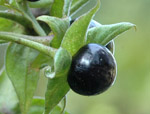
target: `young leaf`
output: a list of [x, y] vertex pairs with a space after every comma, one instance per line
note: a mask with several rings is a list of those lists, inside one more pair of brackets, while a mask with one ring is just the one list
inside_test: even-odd
[[54, 64], [55, 72], [56, 76], [62, 76], [60, 75], [65, 74], [69, 71], [71, 63], [71, 56], [65, 49], [61, 48], [59, 48], [59, 49], [55, 55], [54, 60]]
[[70, 55], [74, 55], [78, 50], [79, 49], [85, 44], [86, 40], [86, 34], [88, 26], [92, 18], [98, 9], [99, 9], [100, 5], [100, 1], [98, 0], [98, 2], [94, 8], [92, 9], [87, 13], [82, 16], [72, 24], [65, 34], [65, 35], [62, 42], [61, 46], [66, 49], [68, 49], [66, 50], [72, 54]]
[[102, 45], [106, 45], [106, 44], [117, 36], [133, 27], [135, 27], [135, 25], [131, 23], [127, 22], [124, 22], [115, 24], [107, 25], [102, 25], [99, 27], [91, 28], [88, 32], [87, 39], [87, 43], [86, 41], [87, 45], [89, 43], [97, 43]]
[[45, 96], [45, 113], [43, 114], [49, 114], [55, 106], [59, 103], [69, 90], [69, 88], [66, 77], [66, 74], [65, 74], [60, 77], [55, 78], [51, 79], [48, 80], [47, 90]]
[[87, 3], [91, 0], [73, 0], [71, 7], [70, 13], [71, 15], [75, 13], [77, 11], [82, 8], [82, 6], [86, 5], [86, 3]]
[[52, 30], [53, 34], [54, 32], [54, 37], [51, 43], [51, 46], [55, 48], [59, 48], [60, 45], [63, 37], [65, 33], [69, 26], [69, 20], [67, 19], [61, 19], [56, 17], [46, 16], [41, 16], [36, 19], [44, 22], [48, 24]]
[[4, 109], [8, 111], [9, 113], [9, 111], [12, 112], [12, 110], [16, 105], [18, 102], [17, 96], [11, 82], [10, 81], [7, 75], [5, 70], [3, 69], [1, 74], [0, 72], [0, 113], [4, 114], [2, 113], [4, 113], [2, 109]]
[[34, 61], [38, 55], [38, 52], [34, 50], [27, 47], [21, 46], [23, 45], [14, 44], [10, 44], [7, 50], [6, 59], [6, 67], [7, 73], [16, 91], [18, 97], [21, 110], [23, 114], [26, 114], [30, 106], [34, 92], [36, 88], [39, 76], [39, 68], [36, 68], [38, 67], [33, 64], [35, 64]]
[[61, 18], [64, 17], [69, 16], [69, 11], [70, 7], [69, 9], [71, 2], [71, 0], [54, 0], [54, 1], [51, 8], [51, 15], [57, 17]]
[[56, 54], [54, 60], [55, 76], [55, 78], [51, 79], [48, 80], [47, 90], [45, 96], [45, 114], [49, 114], [50, 111], [59, 103], [62, 98], [63, 100], [63, 98], [69, 90], [69, 87], [67, 81], [67, 74], [70, 68], [71, 62], [71, 57], [69, 53], [64, 49], [63, 48], [59, 48], [59, 49]]

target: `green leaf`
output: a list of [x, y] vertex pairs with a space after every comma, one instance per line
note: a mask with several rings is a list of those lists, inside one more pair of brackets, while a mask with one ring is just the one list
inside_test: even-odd
[[54, 64], [55, 72], [56, 76], [60, 76], [64, 74], [67, 74], [68, 70], [69, 71], [71, 63], [71, 55], [67, 52], [68, 51], [62, 48], [59, 48], [59, 49], [55, 55], [54, 60]]
[[67, 31], [63, 39], [61, 46], [66, 49], [68, 49], [66, 50], [72, 54], [70, 55], [73, 55], [85, 44], [86, 40], [86, 35], [88, 27], [89, 24], [92, 18], [98, 9], [99, 9], [100, 5], [100, 1], [98, 0], [98, 2], [94, 8], [92, 9], [87, 13], [82, 16], [77, 20], [73, 23]]
[[33, 8], [43, 8], [48, 7], [52, 4], [54, 0], [40, 0], [36, 2], [29, 2], [29, 6]]
[[77, 13], [75, 12], [82, 8], [82, 6], [83, 6], [91, 0], [73, 0], [71, 7], [70, 15], [71, 13], [71, 15], [75, 13]]
[[47, 86], [47, 90], [45, 94], [45, 114], [49, 114], [54, 107], [60, 102], [69, 90], [69, 87], [67, 81], [67, 75], [70, 68], [71, 62], [71, 57], [69, 53], [64, 49], [63, 48], [59, 48], [59, 49], [56, 54], [54, 59], [55, 77], [53, 79], [49, 79], [48, 82]]
[[7, 50], [6, 59], [6, 67], [7, 73], [16, 91], [18, 97], [21, 110], [23, 114], [26, 114], [30, 106], [32, 99], [33, 96], [36, 88], [39, 77], [39, 69], [34, 61], [38, 55], [38, 54], [39, 53], [34, 50], [27, 47], [21, 46], [23, 45], [14, 44], [10, 44]]
[[5, 70], [3, 69], [0, 74], [0, 113], [4, 113], [2, 109], [4, 109], [8, 111], [9, 113], [9, 111], [12, 112], [12, 109], [17, 105], [18, 101], [17, 96], [11, 82], [8, 77]]
[[63, 37], [69, 26], [69, 19], [61, 19], [56, 17], [46, 16], [41, 16], [36, 19], [44, 22], [47, 23], [52, 30], [53, 34], [54, 32], [54, 37], [51, 43], [51, 46], [55, 48], [59, 48], [60, 45]]
[[69, 88], [66, 77], [66, 74], [65, 74], [60, 77], [55, 78], [51, 79], [48, 80], [47, 90], [45, 96], [45, 113], [43, 114], [49, 114], [55, 106], [59, 103], [69, 90]]
[[52, 4], [51, 11], [51, 15], [53, 16], [62, 18], [63, 17], [69, 16], [69, 11], [70, 7], [69, 9], [71, 2], [71, 0], [54, 0], [54, 3]]
[[22, 15], [10, 12], [2, 11], [0, 11], [0, 17], [2, 17], [16, 22], [22, 25], [27, 28], [31, 28], [29, 29], [34, 28], [31, 26], [32, 24], [29, 19], [25, 17]]
[[28, 114], [42, 114], [44, 111], [44, 103], [45, 103], [44, 99], [38, 98], [34, 98], [32, 101], [32, 103], [29, 111]]
[[[41, 98], [35, 98], [32, 100], [32, 104], [30, 110], [28, 114], [42, 114], [44, 112], [44, 108], [45, 100]], [[60, 114], [62, 110], [59, 106], [56, 106], [51, 113], [52, 114]], [[65, 111], [65, 113], [63, 114], [70, 114]]]
[[6, 19], [0, 18], [0, 31], [5, 31], [19, 33], [24, 33], [24, 28], [22, 27], [18, 24], [17, 24], [14, 22]]
[[127, 22], [124, 22], [115, 24], [107, 25], [102, 25], [99, 27], [92, 28], [88, 31], [87, 40], [87, 44], [90, 43], [97, 43], [102, 45], [106, 45], [106, 44], [117, 36], [133, 27], [135, 27], [135, 25], [131, 23]]

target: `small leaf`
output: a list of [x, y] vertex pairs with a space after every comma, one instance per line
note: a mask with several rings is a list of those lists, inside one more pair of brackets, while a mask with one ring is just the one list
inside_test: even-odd
[[71, 62], [71, 57], [69, 53], [64, 49], [63, 48], [59, 48], [59, 49], [55, 55], [54, 60], [54, 64], [55, 72], [56, 76], [60, 76], [65, 73], [66, 74], [70, 68]]
[[52, 110], [62, 99], [67, 93], [69, 90], [69, 88], [66, 77], [66, 74], [65, 74], [60, 77], [55, 78], [51, 79], [48, 80], [47, 90], [45, 96], [45, 113], [43, 114], [49, 114]]
[[98, 0], [98, 2], [94, 8], [92, 9], [87, 13], [82, 16], [77, 20], [73, 23], [67, 31], [64, 37], [61, 45], [63, 48], [68, 49], [66, 50], [72, 54], [70, 55], [73, 55], [85, 44], [86, 40], [86, 34], [88, 27], [89, 24], [92, 18], [98, 9], [99, 9], [100, 5], [100, 1]]
[[75, 12], [82, 8], [82, 6], [83, 6], [91, 0], [73, 0], [71, 7], [70, 15], [71, 13], [71, 15], [75, 13], [77, 13]]
[[25, 47], [21, 45], [15, 44], [10, 44], [7, 50], [6, 59], [6, 67], [7, 73], [16, 91], [17, 95], [19, 99], [20, 106], [22, 113], [27, 113], [28, 110], [30, 106], [32, 99], [33, 96], [36, 88], [39, 77], [39, 68], [36, 68], [38, 67], [34, 65], [34, 61], [38, 55], [38, 52], [34, 50], [27, 47]]
[[69, 9], [71, 1], [72, 0], [54, 0], [54, 3], [52, 4], [51, 11], [51, 15], [57, 17], [61, 18], [64, 17], [69, 16], [69, 11], [70, 7]]
[[124, 22], [115, 24], [107, 25], [102, 25], [99, 27], [91, 28], [88, 32], [87, 40], [87, 44], [90, 43], [97, 43], [102, 45], [106, 45], [106, 44], [117, 36], [133, 27], [135, 27], [135, 25], [131, 23], [127, 22]]
[[45, 114], [49, 114], [54, 107], [60, 102], [69, 90], [69, 87], [67, 81], [67, 75], [70, 68], [71, 62], [71, 57], [69, 53], [64, 49], [63, 48], [59, 48], [59, 49], [56, 54], [54, 59], [55, 77], [56, 78], [50, 79], [48, 81], [46, 94], [45, 92]]
[[0, 113], [4, 113], [2, 109], [4, 109], [8, 111], [8, 112], [12, 112], [12, 109], [17, 105], [18, 101], [17, 96], [11, 82], [8, 77], [5, 70], [3, 69], [1, 74], [0, 72]]
[[51, 42], [51, 46], [55, 48], [59, 48], [60, 45], [63, 37], [65, 33], [69, 26], [69, 20], [67, 19], [61, 19], [56, 17], [46, 16], [41, 16], [36, 19], [44, 22], [45, 22], [49, 25], [52, 30], [52, 31], [54, 34], [55, 35], [52, 41]]

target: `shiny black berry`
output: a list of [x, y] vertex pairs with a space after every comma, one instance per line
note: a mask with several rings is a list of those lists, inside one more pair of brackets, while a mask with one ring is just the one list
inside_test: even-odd
[[38, 0], [29, 0], [27, 1], [33, 2], [40, 1]]
[[73, 57], [73, 58], [70, 70], [68, 76], [67, 80], [69, 85], [72, 90], [79, 94], [83, 95], [87, 95], [87, 96], [99, 94], [103, 92], [109, 88], [113, 83], [116, 77], [116, 63], [115, 59], [110, 51], [104, 46], [103, 46], [96, 44], [88, 44], [80, 49]]

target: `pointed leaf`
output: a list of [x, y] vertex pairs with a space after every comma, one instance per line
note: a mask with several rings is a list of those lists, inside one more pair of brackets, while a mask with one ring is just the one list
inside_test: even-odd
[[71, 62], [71, 57], [69, 53], [64, 49], [63, 48], [59, 48], [59, 49], [55, 55], [54, 60], [54, 64], [55, 72], [56, 76], [60, 76], [65, 73], [66, 74], [70, 68]]
[[86, 5], [90, 0], [73, 0], [71, 7], [70, 15], [71, 13], [71, 15], [75, 13], [77, 11], [82, 8], [82, 6]]
[[92, 18], [98, 9], [99, 9], [100, 5], [100, 1], [98, 0], [98, 2], [94, 8], [92, 9], [87, 13], [82, 16], [70, 26], [70, 27], [67, 31], [63, 39], [61, 46], [66, 49], [73, 55], [85, 44], [86, 40], [86, 34], [88, 26]]
[[71, 1], [72, 0], [54, 0], [54, 3], [52, 4], [51, 11], [51, 15], [57, 17], [61, 17], [59, 18], [65, 17], [69, 15], [69, 11], [70, 7], [69, 9]]
[[66, 77], [66, 73], [64, 76], [56, 78], [50, 79], [48, 81], [47, 90], [45, 96], [45, 113], [43, 114], [49, 114], [54, 107], [58, 104], [67, 93], [69, 91], [69, 87], [67, 81], [68, 80], [64, 77]]
[[51, 79], [48, 80], [47, 89], [45, 96], [45, 114], [49, 114], [54, 107], [60, 102], [69, 90], [69, 87], [67, 81], [67, 75], [70, 68], [71, 62], [71, 57], [69, 53], [64, 49], [63, 48], [59, 48], [59, 49], [56, 54], [54, 60], [55, 76], [55, 78]]
[[69, 20], [67, 19], [61, 19], [56, 17], [46, 16], [41, 16], [36, 19], [44, 22], [45, 22], [49, 25], [53, 32], [55, 36], [54, 37], [51, 43], [51, 46], [57, 48], [59, 48], [60, 45], [63, 37], [65, 33], [69, 26]]
[[38, 52], [34, 50], [27, 47], [25, 47], [21, 45], [15, 44], [10, 44], [7, 50], [6, 59], [6, 67], [7, 73], [16, 91], [17, 95], [18, 96], [21, 109], [22, 113], [27, 113], [28, 110], [31, 103], [34, 92], [36, 88], [39, 76], [39, 67], [38, 69], [36, 65], [34, 65], [34, 59], [38, 56]]
[[97, 43], [102, 45], [106, 45], [106, 44], [117, 36], [133, 27], [135, 27], [135, 25], [131, 23], [127, 22], [124, 22], [115, 24], [107, 25], [102, 25], [99, 27], [91, 28], [88, 32], [87, 40], [87, 44], [90, 43]]

